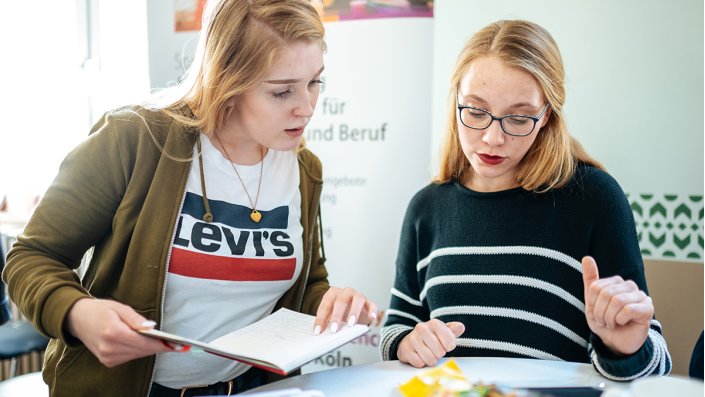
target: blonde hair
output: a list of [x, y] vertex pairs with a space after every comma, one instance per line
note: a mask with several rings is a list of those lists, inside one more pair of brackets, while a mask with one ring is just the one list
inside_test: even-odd
[[602, 165], [588, 155], [579, 143], [569, 135], [563, 112], [563, 107], [565, 100], [564, 71], [562, 59], [557, 45], [549, 33], [542, 27], [534, 23], [521, 20], [505, 20], [490, 24], [475, 34], [465, 45], [458, 58], [451, 80], [449, 96], [449, 108], [444, 146], [441, 157], [441, 170], [435, 181], [441, 183], [456, 180], [461, 181], [473, 170], [462, 149], [459, 141], [457, 119], [456, 90], [473, 61], [483, 56], [496, 56], [508, 65], [527, 71], [536, 79], [550, 108], [551, 112], [548, 122], [538, 133], [534, 143], [518, 166], [517, 183], [528, 191], [544, 192], [565, 185], [573, 176], [578, 163], [584, 163], [603, 169]]
[[283, 47], [295, 42], [319, 43], [325, 51], [324, 27], [315, 9], [305, 0], [220, 0], [214, 5], [209, 4], [195, 57], [184, 79], [176, 86], [162, 92], [152, 108], [159, 109], [182, 125], [205, 134], [211, 134], [225, 121], [231, 108], [229, 103], [264, 78]]

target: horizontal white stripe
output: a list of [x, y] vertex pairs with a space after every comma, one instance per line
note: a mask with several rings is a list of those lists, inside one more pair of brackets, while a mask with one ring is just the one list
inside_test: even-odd
[[491, 246], [487, 247], [449, 247], [437, 249], [431, 252], [428, 256], [417, 263], [417, 272], [425, 267], [435, 258], [443, 256], [462, 255], [489, 255], [508, 254], [531, 255], [541, 256], [555, 260], [566, 264], [578, 271], [582, 273], [582, 266], [580, 262], [573, 258], [561, 252], [543, 247], [523, 246]]
[[385, 315], [389, 316], [390, 315], [395, 315], [400, 317], [404, 317], [412, 320], [416, 322], [417, 323], [419, 323], [424, 322], [417, 317], [416, 317], [408, 313], [399, 310], [393, 309], [388, 309], [385, 311]]
[[480, 348], [503, 351], [515, 353], [534, 358], [549, 360], [563, 361], [562, 359], [549, 353], [529, 347], [517, 344], [506, 342], [502, 342], [490, 340], [465, 338], [456, 338], [456, 345], [471, 348]]
[[397, 288], [392, 288], [391, 290], [391, 294], [415, 306], [420, 306], [421, 308], [422, 304], [420, 300], [416, 300], [396, 289]]
[[565, 326], [553, 320], [535, 313], [522, 310], [496, 307], [474, 306], [448, 306], [431, 311], [430, 318], [436, 318], [446, 315], [454, 315], [461, 314], [490, 316], [512, 318], [531, 322], [549, 328], [557, 332], [583, 347], [587, 347], [588, 344], [586, 340]]
[[490, 284], [512, 284], [535, 288], [539, 289], [557, 296], [575, 307], [582, 312], [584, 312], [584, 305], [582, 301], [563, 289], [553, 284], [534, 278], [522, 276], [498, 275], [451, 275], [449, 276], [442, 276], [434, 277], [428, 280], [420, 294], [421, 301], [425, 299], [429, 289], [437, 285], [467, 283]]

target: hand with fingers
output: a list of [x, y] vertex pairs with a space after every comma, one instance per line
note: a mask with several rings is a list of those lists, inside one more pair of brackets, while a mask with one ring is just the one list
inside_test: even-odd
[[582, 259], [585, 307], [585, 314], [589, 327], [593, 333], [600, 337], [605, 346], [618, 355], [627, 355], [632, 354], [639, 350], [647, 338], [651, 320], [654, 314], [654, 309], [651, 299], [631, 280], [625, 280], [619, 276], [600, 279], [597, 264], [592, 257], [587, 256]]
[[453, 322], [445, 323], [437, 319], [433, 319], [426, 322], [417, 324], [412, 332], [403, 338], [399, 345], [397, 352], [397, 356], [400, 361], [411, 365], [418, 368], [435, 365], [437, 361], [451, 351], [456, 348], [456, 338], [463, 334], [465, 330], [464, 324], [459, 322]]
[[318, 335], [327, 328], [334, 333], [347, 324], [351, 326], [357, 323], [368, 325], [377, 318], [377, 307], [375, 303], [369, 300], [361, 293], [351, 288], [344, 288], [330, 287], [323, 297], [317, 311], [314, 327], [314, 334]]
[[102, 364], [108, 367], [113, 367], [135, 359], [155, 354], [160, 352], [175, 351], [175, 349], [163, 344], [160, 340], [142, 335], [134, 330], [154, 327], [155, 323], [146, 319], [128, 306], [115, 301], [85, 298], [77, 301], [68, 312], [65, 325], [70, 333], [83, 342]]

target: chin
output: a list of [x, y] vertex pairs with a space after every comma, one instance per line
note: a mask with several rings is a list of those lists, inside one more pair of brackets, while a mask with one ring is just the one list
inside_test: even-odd
[[292, 139], [293, 138], [289, 138], [282, 142], [276, 142], [269, 146], [269, 148], [278, 151], [291, 151], [297, 149], [303, 140], [303, 136]]
[[507, 170], [505, 167], [493, 166], [482, 163], [473, 165], [473, 170], [480, 176], [484, 178], [495, 178], [500, 177], [505, 174]]

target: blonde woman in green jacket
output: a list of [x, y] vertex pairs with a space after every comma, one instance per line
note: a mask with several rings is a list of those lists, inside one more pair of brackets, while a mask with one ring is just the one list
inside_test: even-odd
[[[324, 28], [314, 9], [304, 0], [224, 0], [208, 9], [196, 59], [185, 80], [154, 105], [121, 108], [105, 115], [94, 127], [89, 138], [67, 156], [58, 174], [10, 252], [4, 275], [12, 298], [40, 331], [52, 338], [47, 349], [43, 376], [53, 396], [106, 395], [137, 396], [211, 395], [237, 393], [270, 380], [262, 372], [241, 363], [206, 354], [184, 354], [134, 330], [149, 326], [195, 339], [210, 340], [265, 317], [280, 306], [317, 316], [313, 334], [375, 319], [377, 307], [354, 289], [330, 287], [320, 248], [317, 219], [322, 182], [320, 161], [302, 145], [302, 135], [317, 103], [323, 69]], [[82, 280], [75, 272], [87, 250], [93, 248], [92, 259]]]

